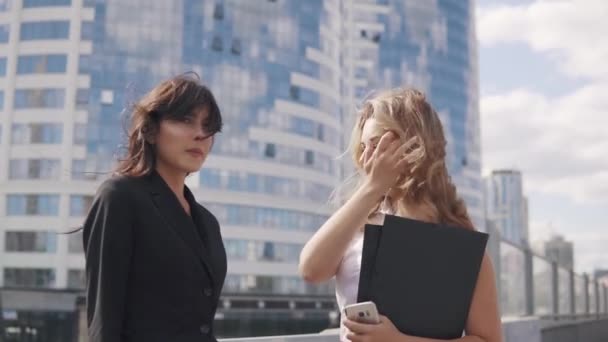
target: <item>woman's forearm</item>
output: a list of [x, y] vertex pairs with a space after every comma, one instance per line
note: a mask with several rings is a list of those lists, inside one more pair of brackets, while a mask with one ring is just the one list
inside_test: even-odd
[[344, 205], [329, 218], [313, 236], [304, 247], [300, 255], [299, 269], [302, 276], [306, 281], [315, 283], [325, 281], [333, 277], [349, 243], [358, 229], [366, 223], [370, 212], [382, 195], [379, 190], [368, 184], [363, 184]]

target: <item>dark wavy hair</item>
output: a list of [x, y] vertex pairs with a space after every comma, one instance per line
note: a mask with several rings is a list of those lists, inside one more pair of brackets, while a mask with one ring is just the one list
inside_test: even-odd
[[[158, 132], [162, 120], [180, 120], [192, 115], [196, 110], [208, 110], [208, 116], [203, 125], [208, 138], [213, 138], [216, 133], [221, 132], [223, 123], [220, 111], [214, 96], [208, 88], [200, 83], [200, 79], [196, 73], [186, 73], [161, 82], [151, 90], [133, 105], [130, 118], [130, 126], [127, 131], [126, 155], [121, 158], [113, 174], [137, 177], [148, 175], [154, 170], [156, 163], [156, 153], [155, 146], [149, 142]], [[81, 226], [61, 234], [69, 234], [81, 231], [83, 227]]]
[[169, 119], [178, 121], [193, 114], [196, 110], [207, 110], [208, 116], [204, 123], [204, 131], [212, 138], [217, 133], [221, 131], [223, 125], [220, 110], [212, 93], [208, 88], [200, 83], [198, 75], [194, 73], [186, 73], [161, 82], [133, 105], [130, 121], [130, 126], [127, 133], [126, 155], [121, 159], [113, 174], [137, 177], [149, 174], [155, 168], [156, 160], [155, 146], [150, 142], [158, 132], [161, 121]]

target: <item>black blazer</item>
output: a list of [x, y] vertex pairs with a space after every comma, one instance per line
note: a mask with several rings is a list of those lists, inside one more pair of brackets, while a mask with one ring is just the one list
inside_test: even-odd
[[138, 177], [115, 177], [104, 182], [99, 188], [84, 225], [84, 246], [86, 261], [87, 289], [87, 315], [90, 342], [165, 341], [177, 342], [204, 341], [216, 341], [213, 332], [213, 322], [227, 269], [226, 256], [217, 219], [196, 201], [186, 186], [184, 192], [191, 208], [191, 217], [187, 214], [174, 194], [158, 173], [154, 172], [148, 176]]

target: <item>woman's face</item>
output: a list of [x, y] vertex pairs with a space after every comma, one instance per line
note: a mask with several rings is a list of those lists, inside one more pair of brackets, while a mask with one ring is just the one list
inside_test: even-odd
[[384, 131], [379, 125], [376, 119], [372, 117], [366, 120], [363, 127], [361, 137], [360, 148], [361, 152], [361, 156], [359, 160], [359, 164], [362, 165], [366, 163], [369, 159], [373, 153]]
[[165, 119], [161, 120], [158, 133], [155, 140], [157, 156], [157, 166], [177, 172], [184, 173], [191, 173], [200, 170], [210, 151], [213, 143], [213, 133], [205, 130], [205, 125], [208, 115], [208, 110], [204, 108], [195, 111], [189, 115], [179, 119]]

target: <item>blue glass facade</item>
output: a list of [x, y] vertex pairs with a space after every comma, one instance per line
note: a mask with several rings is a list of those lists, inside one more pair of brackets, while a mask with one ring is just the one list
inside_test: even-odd
[[[471, 1], [447, 0], [432, 2], [385, 0], [354, 2], [341, 0], [271, 1], [219, 0], [215, 1], [84, 0], [82, 13], [94, 10], [81, 19], [79, 39], [88, 43], [79, 47], [78, 65], [79, 83], [65, 88], [32, 88], [31, 84], [14, 90], [14, 110], [57, 110], [75, 107], [79, 119], [86, 110], [86, 127], [76, 118], [65, 127], [73, 132], [72, 144], [86, 146], [86, 156], [71, 160], [72, 180], [94, 179], [110, 172], [123, 151], [129, 106], [159, 81], [187, 71], [196, 71], [216, 95], [224, 117], [225, 127], [215, 140], [213, 155], [195, 180], [196, 195], [218, 218], [226, 229], [253, 233], [269, 232], [264, 241], [252, 235], [228, 241], [234, 261], [257, 264], [256, 274], [231, 273], [232, 280], [249, 282], [234, 288], [260, 288], [261, 284], [309, 291], [309, 287], [292, 281], [296, 275], [296, 252], [305, 241], [274, 237], [288, 233], [304, 240], [327, 219], [326, 201], [344, 174], [339, 155], [344, 151], [344, 137], [350, 133], [351, 109], [371, 90], [410, 84], [425, 89], [443, 119], [449, 142], [449, 168], [470, 207], [481, 208], [475, 43]], [[70, 74], [70, 50], [16, 56], [16, 76], [31, 74]], [[20, 40], [61, 40], [62, 45], [69, 38], [72, 21], [56, 16], [46, 20], [21, 22]], [[11, 144], [64, 143], [62, 129], [50, 123], [11, 123]], [[26, 212], [53, 212], [58, 204], [40, 196], [15, 194], [7, 201], [11, 215]], [[24, 0], [23, 8], [75, 6], [70, 0]], [[293, 265], [293, 272], [282, 277], [260, 264], [280, 259]], [[87, 205], [79, 194], [70, 198], [68, 212], [79, 217]], [[14, 177], [33, 177], [24, 171], [33, 161], [14, 161]], [[0, 28], [0, 42], [8, 40], [8, 24]], [[255, 250], [257, 254], [242, 256], [240, 248]]]
[[61, 109], [64, 107], [65, 95], [65, 89], [59, 88], [37, 88], [33, 89], [15, 89], [15, 96], [14, 109], [21, 109], [44, 108], [51, 109]]
[[10, 31], [9, 26], [8, 24], [1, 24], [0, 27], [0, 43], [7, 43], [9, 39], [9, 35]]
[[48, 55], [25, 55], [19, 56], [17, 66], [17, 74], [53, 73], [65, 73], [67, 65], [67, 55], [63, 54], [52, 54]]
[[481, 180], [477, 66], [477, 52], [474, 21], [474, 2], [464, 0], [413, 1], [393, 0], [376, 1], [381, 9], [376, 13], [364, 7], [361, 11], [353, 10], [352, 39], [359, 45], [352, 51], [356, 65], [358, 61], [371, 62], [374, 68], [357, 67], [353, 72], [356, 80], [364, 80], [361, 86], [355, 86], [353, 93], [357, 99], [374, 90], [399, 86], [413, 86], [424, 90], [442, 120], [447, 141], [448, 167], [461, 196], [467, 202], [471, 216], [478, 229], [484, 229], [483, 204], [483, 186]]
[[59, 195], [51, 194], [11, 194], [7, 196], [7, 205], [6, 212], [8, 216], [57, 216], [59, 212]]
[[[95, 2], [95, 21], [82, 23], [81, 39], [93, 41], [93, 52], [79, 56], [79, 73], [91, 76], [90, 89], [77, 89], [77, 107], [88, 110], [86, 142], [87, 154], [86, 165], [75, 159], [72, 164], [80, 170], [108, 172], [122, 150], [117, 146], [124, 141], [124, 130], [127, 117], [124, 108], [162, 79], [191, 70], [197, 72], [217, 97], [225, 122], [225, 127], [214, 143], [214, 154], [231, 160], [256, 161], [270, 169], [275, 165], [295, 170], [282, 175], [266, 174], [265, 169], [254, 171], [217, 165], [202, 168], [198, 182], [203, 189], [233, 194], [235, 199], [244, 194], [252, 194], [318, 205], [324, 204], [339, 179], [339, 165], [335, 158], [341, 149], [340, 108], [339, 98], [330, 94], [338, 92], [338, 74], [308, 57], [310, 50], [338, 61], [337, 54], [330, 54], [331, 45], [322, 39], [320, 27], [329, 20], [322, 0], [298, 1], [209, 1], [190, 0], [158, 2], [143, 0], [108, 0]], [[218, 218], [224, 226], [300, 232], [314, 232], [328, 216], [315, 211], [285, 209], [264, 203], [217, 203], [210, 199], [203, 199], [204, 203]], [[239, 260], [239, 253], [234, 246], [250, 246], [293, 264], [294, 276], [301, 243], [285, 247], [285, 243], [244, 240], [227, 242], [234, 260]], [[298, 172], [312, 173], [325, 180], [311, 181], [311, 177], [302, 177]], [[309, 116], [298, 108], [316, 112], [316, 117]], [[234, 275], [235, 279], [252, 279], [247, 275]], [[124, 12], [138, 12], [138, 16], [123, 16]], [[290, 281], [275, 277], [278, 285]], [[258, 257], [243, 261], [262, 262]], [[267, 275], [255, 274], [254, 280]], [[309, 288], [301, 284], [298, 289]]]
[[46, 7], [59, 6], [70, 6], [71, 4], [71, 0], [23, 0], [22, 5], [23, 8]]
[[501, 234], [503, 238], [519, 246], [525, 246], [528, 242], [527, 220], [527, 201], [524, 196], [523, 191], [523, 180], [520, 172], [513, 170], [498, 170], [493, 172], [485, 181], [486, 213], [488, 220], [492, 221]]
[[69, 37], [69, 31], [70, 25], [69, 21], [62, 21], [53, 20], [49, 21], [27, 22], [21, 24], [20, 34], [20, 38], [22, 41], [35, 40], [66, 39]]
[[2, 77], [6, 76], [6, 72], [7, 60], [5, 57], [0, 57], [0, 77]]

